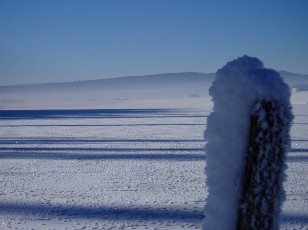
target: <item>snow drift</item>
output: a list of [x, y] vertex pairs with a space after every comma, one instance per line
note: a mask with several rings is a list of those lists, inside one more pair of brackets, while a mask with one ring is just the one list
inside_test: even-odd
[[[242, 190], [246, 156], [248, 144], [250, 118], [258, 101], [278, 101], [283, 109], [284, 107], [283, 116], [285, 117], [284, 140], [283, 144], [286, 151], [289, 146], [289, 131], [292, 118], [290, 102], [290, 91], [288, 86], [276, 71], [264, 68], [263, 63], [256, 58], [244, 56], [228, 63], [222, 68], [217, 71], [215, 80], [209, 90], [211, 96], [214, 103], [213, 111], [208, 118], [205, 134], [207, 159], [207, 165], [205, 169], [207, 186], [209, 194], [206, 201], [205, 212], [205, 217], [203, 225], [203, 229], [235, 229], [236, 227]], [[275, 215], [278, 216], [280, 212], [279, 204], [275, 211]], [[283, 192], [280, 191], [279, 200], [283, 199]], [[279, 179], [279, 183], [282, 184], [283, 174]]]

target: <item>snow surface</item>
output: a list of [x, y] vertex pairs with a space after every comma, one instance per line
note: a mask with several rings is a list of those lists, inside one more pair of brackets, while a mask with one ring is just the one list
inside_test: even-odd
[[[201, 97], [187, 101], [179, 100], [170, 101], [163, 106], [171, 108], [176, 104], [184, 108], [191, 107], [192, 101], [198, 101], [193, 105], [202, 110], [181, 109], [159, 110], [84, 110], [72, 112], [67, 111], [38, 113], [34, 111], [3, 116], [5, 111], [0, 111], [0, 184], [0, 229], [146, 229], [201, 229], [205, 202], [204, 198], [207, 194], [204, 171], [205, 163], [203, 133], [207, 118], [212, 108], [212, 104], [207, 104]], [[284, 183], [286, 198], [282, 208], [281, 229], [308, 229], [308, 105], [303, 101], [308, 101], [308, 92], [300, 92], [292, 94], [292, 102], [295, 118], [291, 131], [292, 147], [287, 157], [287, 179]], [[151, 106], [159, 108], [161, 101], [151, 101]], [[145, 101], [143, 109], [149, 105]], [[216, 206], [224, 205], [219, 201]]]
[[203, 170], [205, 162], [203, 131], [206, 118], [203, 111], [188, 110], [140, 109], [136, 110], [95, 110], [67, 111], [14, 111], [1, 120], [0, 159], [0, 178], [1, 184], [0, 211], [1, 229], [15, 228], [20, 229], [123, 229], [144, 229], [148, 228], [167, 229], [199, 229], [203, 217], [204, 197], [206, 193]]
[[[290, 91], [288, 85], [284, 83], [280, 75], [276, 71], [269, 69], [265, 69], [262, 62], [256, 58], [252, 58], [247, 56], [244, 56], [228, 63], [222, 68], [217, 71], [215, 79], [209, 91], [213, 99], [214, 106], [213, 111], [209, 116], [207, 122], [207, 127], [205, 133], [207, 159], [207, 165], [205, 171], [207, 184], [209, 192], [206, 202], [205, 210], [204, 229], [236, 229], [239, 205], [241, 198], [247, 148], [250, 119], [254, 105], [259, 101], [278, 101], [285, 110], [290, 109]], [[286, 127], [287, 131], [289, 130], [289, 123]], [[288, 119], [293, 118], [289, 114]], [[279, 210], [280, 209], [276, 210], [278, 216]]]

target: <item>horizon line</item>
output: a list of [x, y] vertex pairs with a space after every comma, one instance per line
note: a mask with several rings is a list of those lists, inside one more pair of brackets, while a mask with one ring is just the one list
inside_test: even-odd
[[[101, 78], [92, 79], [82, 80], [67, 81], [59, 82], [46, 82], [38, 83], [40, 82], [26, 83], [22, 83], [10, 84], [0, 85], [0, 87], [11, 87], [37, 85], [59, 84], [67, 84], [79, 82], [86, 82], [102, 80], [107, 80], [120, 78], [139, 77], [154, 76], [159, 75], [178, 74], [203, 74], [207, 75], [211, 74], [215, 74], [217, 72], [206, 72], [208, 73], [200, 72], [188, 71], [186, 72], [176, 72], [156, 73], [152, 74], [136, 75], [130, 75], [113, 77]], [[285, 70], [278, 70], [280, 71], [275, 70], [280, 74], [284, 72], [284, 73], [293, 74], [297, 75], [308, 76], [308, 73], [304, 74], [305, 73], [298, 73], [292, 72]]]

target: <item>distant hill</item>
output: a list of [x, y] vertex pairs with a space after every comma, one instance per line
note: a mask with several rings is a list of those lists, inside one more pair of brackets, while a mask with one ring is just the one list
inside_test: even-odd
[[[63, 91], [94, 90], [137, 89], [141, 87], [163, 87], [161, 88], [180, 85], [204, 85], [209, 86], [215, 77], [214, 73], [181, 72], [183, 73], [171, 73], [150, 75], [138, 76], [131, 76], [112, 78], [106, 79], [90, 80], [70, 82], [55, 83], [35, 84], [14, 85], [6, 86], [0, 86], [0, 93], [7, 92], [28, 92], [39, 91], [43, 92], [50, 91]], [[281, 75], [290, 86], [297, 85], [308, 84], [308, 75], [292, 73], [285, 71], [280, 71]]]
[[[167, 106], [174, 107], [177, 100], [178, 106], [191, 107], [199, 107], [194, 104], [198, 101], [201, 106], [205, 101], [205, 97], [209, 104], [208, 90], [215, 76], [214, 73], [205, 73], [185, 72], [183, 73], [171, 73], [141, 76], [131, 76], [115, 78], [60, 83], [34, 84], [6, 86], [0, 86], [0, 109], [28, 109], [32, 108], [37, 109], [43, 108], [48, 109], [62, 108], [66, 109], [85, 108], [121, 108], [125, 107], [132, 108], [140, 107]], [[305, 90], [308, 83], [308, 75], [296, 74], [282, 71], [281, 74], [285, 81], [289, 84], [293, 91], [298, 91]]]
[[289, 84], [290, 86], [291, 87], [296, 84], [308, 84], [308, 74], [298, 74], [285, 71], [279, 71], [280, 75], [284, 78], [285, 82]]
[[140, 76], [130, 76], [114, 78], [93, 80], [80, 81], [70, 82], [56, 83], [36, 84], [14, 85], [10, 86], [0, 86], [0, 92], [30, 92], [39, 91], [43, 92], [50, 91], [69, 91], [92, 90], [109, 90], [134, 89], [138, 89], [141, 87], [154, 87], [164, 88], [179, 85], [207, 85], [211, 83], [214, 78], [214, 74], [211, 73], [207, 74], [203, 73], [187, 72], [181, 73], [171, 73], [150, 75]]
[[[139, 76], [133, 76], [85, 81], [59, 83], [0, 86], [0, 109], [27, 109], [31, 108], [38, 109], [55, 109], [62, 108], [66, 109], [85, 108], [122, 108], [126, 107], [130, 108], [143, 107], [164, 106], [166, 100], [175, 100], [180, 99], [179, 106], [193, 106], [190, 102], [191, 100], [195, 101], [200, 97], [204, 97], [208, 96], [208, 89], [214, 78], [214, 74], [190, 73], [174, 73]], [[184, 100], [190, 100], [186, 105], [181, 105]], [[172, 103], [172, 107], [176, 106]]]

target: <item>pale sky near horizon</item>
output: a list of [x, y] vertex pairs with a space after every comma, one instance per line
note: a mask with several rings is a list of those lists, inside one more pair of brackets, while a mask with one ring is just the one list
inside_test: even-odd
[[212, 1], [202, 0], [75, 0], [0, 0], [0, 85], [31, 83], [62, 82], [147, 74], [175, 72], [215, 72], [227, 62], [245, 54], [259, 58], [267, 68], [308, 74], [308, 0], [282, 0], [278, 1], [258, 0], [245, 1], [225, 0]]

